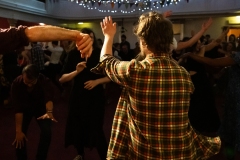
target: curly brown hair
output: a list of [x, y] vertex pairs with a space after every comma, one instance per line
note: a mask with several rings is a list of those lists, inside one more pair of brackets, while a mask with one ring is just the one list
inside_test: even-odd
[[151, 51], [155, 54], [168, 53], [170, 52], [170, 45], [172, 44], [173, 40], [173, 30], [172, 23], [167, 19], [163, 17], [163, 15], [155, 11], [151, 11], [141, 15], [139, 18], [138, 24], [134, 27], [134, 34], [145, 43], [150, 51]]

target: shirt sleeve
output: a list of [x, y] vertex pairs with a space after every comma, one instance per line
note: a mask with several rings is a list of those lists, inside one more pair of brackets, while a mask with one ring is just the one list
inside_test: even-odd
[[139, 63], [135, 60], [134, 59], [130, 61], [121, 61], [111, 55], [107, 55], [107, 54], [100, 58], [100, 63], [95, 67], [91, 69], [91, 71], [97, 74], [102, 74], [106, 75], [114, 82], [120, 85], [127, 86], [130, 81], [130, 71], [135, 67], [141, 67], [141, 64]]
[[19, 26], [18, 28], [0, 29], [0, 50], [1, 50], [0, 54], [3, 54], [10, 51], [21, 48], [21, 47], [26, 46], [29, 44], [29, 41], [25, 33], [26, 26]]

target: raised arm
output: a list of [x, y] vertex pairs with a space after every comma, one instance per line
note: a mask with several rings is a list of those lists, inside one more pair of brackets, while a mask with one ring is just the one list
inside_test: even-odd
[[204, 22], [202, 25], [202, 26], [201, 30], [197, 33], [189, 40], [185, 42], [179, 42], [177, 47], [176, 50], [181, 50], [191, 46], [197, 42], [206, 31], [211, 25], [212, 23], [212, 18], [209, 18], [208, 21]]
[[113, 24], [112, 19], [109, 15], [109, 17], [104, 17], [106, 18], [102, 20], [104, 21], [100, 23], [102, 30], [103, 33], [105, 37], [104, 39], [104, 43], [102, 47], [101, 53], [101, 57], [106, 54], [112, 54], [110, 55], [114, 54], [112, 52], [113, 39], [116, 32], [116, 23], [114, 23]]

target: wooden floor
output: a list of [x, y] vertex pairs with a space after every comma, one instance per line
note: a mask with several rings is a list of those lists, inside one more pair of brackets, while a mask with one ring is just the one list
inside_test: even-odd
[[[77, 154], [73, 147], [64, 148], [64, 136], [65, 126], [67, 115], [67, 98], [68, 93], [66, 93], [63, 96], [59, 93], [56, 97], [54, 104], [54, 115], [58, 122], [53, 124], [52, 131], [52, 140], [48, 156], [48, 160], [72, 160]], [[5, 108], [2, 106], [0, 106], [0, 160], [15, 160], [15, 149], [11, 144], [15, 137], [15, 128], [14, 115], [13, 108]], [[112, 122], [119, 94], [119, 89], [113, 88], [108, 93], [109, 97], [108, 98], [108, 103], [106, 104], [104, 129], [106, 137], [109, 141], [110, 135]], [[35, 121], [36, 120], [32, 120], [27, 136], [28, 140], [28, 145], [27, 143], [28, 150], [29, 160], [34, 160], [36, 152], [38, 141], [39, 133], [39, 129]], [[86, 155], [85, 160], [99, 160], [99, 157], [95, 149], [91, 150], [86, 149]], [[211, 157], [210, 160], [226, 160], [223, 150], [217, 155]]]

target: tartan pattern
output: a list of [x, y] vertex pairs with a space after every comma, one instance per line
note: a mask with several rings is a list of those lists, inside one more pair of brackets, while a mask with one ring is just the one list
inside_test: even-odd
[[44, 61], [45, 56], [44, 56], [45, 54], [41, 46], [42, 45], [36, 44], [35, 43], [31, 49], [31, 60], [32, 64], [33, 64], [37, 65], [39, 70], [41, 71], [44, 70], [45, 66], [44, 65], [45, 62]]
[[112, 126], [112, 131], [108, 150], [107, 157], [111, 159], [142, 160], [162, 159], [204, 160], [219, 152], [221, 144], [219, 137], [210, 138], [199, 134], [194, 131], [189, 122], [188, 115], [190, 96], [194, 89], [190, 76], [186, 70], [180, 66], [166, 54], [158, 57], [153, 55], [149, 55], [142, 61], [133, 60], [129, 62], [120, 61], [111, 56], [105, 56], [105, 60], [97, 67], [105, 67], [105, 71], [111, 80], [123, 86], [124, 87], [118, 103]]

